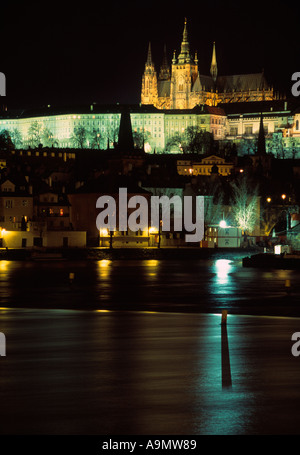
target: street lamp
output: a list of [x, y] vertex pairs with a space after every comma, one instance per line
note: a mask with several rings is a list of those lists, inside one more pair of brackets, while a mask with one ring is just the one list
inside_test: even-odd
[[226, 228], [227, 226], [227, 224], [225, 220], [224, 219], [220, 221], [219, 226], [222, 228]]

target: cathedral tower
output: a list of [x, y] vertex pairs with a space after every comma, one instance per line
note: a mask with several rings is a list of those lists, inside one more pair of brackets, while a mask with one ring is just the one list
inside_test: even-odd
[[218, 69], [217, 71], [217, 67], [216, 52], [215, 47], [215, 43], [214, 41], [213, 46], [212, 60], [211, 62], [210, 73], [214, 82], [215, 84], [216, 82]]
[[198, 75], [198, 71], [197, 60], [192, 59], [190, 52], [187, 29], [187, 22], [185, 18], [181, 50], [176, 60], [175, 51], [172, 62], [172, 71], [170, 97], [170, 105], [171, 109], [186, 109], [190, 107], [190, 95], [195, 81]]
[[144, 104], [150, 104], [157, 105], [158, 96], [157, 81], [157, 76], [152, 58], [151, 47], [151, 43], [149, 43], [147, 59], [145, 66], [145, 70], [142, 78], [142, 82], [141, 103]]
[[159, 80], [166, 80], [166, 81], [170, 80], [170, 68], [168, 62], [167, 55], [166, 46], [165, 44], [164, 48], [162, 64], [161, 64], [159, 76]]

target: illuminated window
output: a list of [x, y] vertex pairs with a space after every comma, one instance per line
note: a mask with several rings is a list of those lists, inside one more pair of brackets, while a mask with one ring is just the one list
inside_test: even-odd
[[63, 216], [64, 215], [64, 211], [61, 207], [60, 212], [60, 216]]

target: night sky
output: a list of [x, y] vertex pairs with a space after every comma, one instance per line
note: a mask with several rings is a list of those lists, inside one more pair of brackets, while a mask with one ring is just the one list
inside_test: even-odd
[[273, 85], [281, 91], [290, 93], [292, 72], [300, 71], [299, 9], [296, 2], [266, 2], [258, 1], [244, 2], [216, 1], [150, 1], [142, 1], [76, 2], [41, 2], [36, 5], [29, 2], [2, 4], [0, 12], [1, 25], [0, 34], [1, 41], [0, 70], [6, 75], [7, 87], [7, 96], [0, 99], [0, 105], [6, 104], [10, 108], [22, 108], [47, 105], [72, 105], [95, 102], [100, 103], [140, 103], [141, 80], [147, 53], [148, 44], [151, 40], [153, 57], [158, 70], [161, 63], [164, 43], [166, 44], [170, 60], [174, 49], [179, 52], [184, 20], [187, 16], [190, 49], [198, 52], [200, 74], [209, 74], [212, 49], [212, 41], [216, 42], [219, 75], [259, 72], [264, 68], [267, 77]]

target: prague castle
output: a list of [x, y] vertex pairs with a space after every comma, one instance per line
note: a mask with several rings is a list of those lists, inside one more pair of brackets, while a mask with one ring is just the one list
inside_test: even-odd
[[219, 76], [218, 72], [215, 42], [213, 45], [212, 58], [210, 70], [210, 76], [199, 74], [197, 53], [192, 57], [188, 39], [187, 25], [187, 21], [185, 20], [180, 52], [177, 57], [175, 50], [170, 66], [168, 62], [165, 48], [163, 61], [158, 76], [152, 59], [151, 44], [149, 43], [147, 59], [142, 80], [141, 103], [145, 105], [149, 104], [161, 109], [191, 109], [197, 105], [206, 104], [214, 107], [220, 103], [247, 102], [252, 101], [271, 101], [275, 99], [274, 89], [268, 85], [263, 72], [261, 73], [224, 76]]
[[[300, 152], [300, 110], [298, 100], [280, 99], [267, 82], [263, 72], [259, 73], [223, 76], [218, 71], [216, 46], [213, 44], [210, 75], [204, 75], [199, 67], [197, 54], [192, 55], [188, 39], [187, 21], [185, 20], [180, 51], [178, 55], [174, 52], [172, 60], [168, 61], [165, 47], [162, 64], [157, 73], [152, 57], [151, 47], [149, 43], [147, 59], [142, 77], [141, 104], [129, 106], [132, 128], [137, 148], [143, 146], [146, 153], [180, 153], [184, 136], [189, 129], [210, 133], [214, 140], [221, 142], [241, 142], [245, 139], [255, 141], [258, 136], [261, 114], [263, 117], [264, 130], [271, 148], [274, 133], [274, 141], [281, 137], [287, 150]], [[40, 145], [53, 148], [84, 148], [113, 149], [119, 129], [122, 105], [104, 105], [100, 102], [89, 105], [60, 107], [50, 106], [16, 112], [4, 111], [0, 113], [0, 132], [8, 130], [16, 149], [28, 149], [28, 154], [38, 153], [31, 150]], [[142, 76], [137, 74], [137, 80]]]

